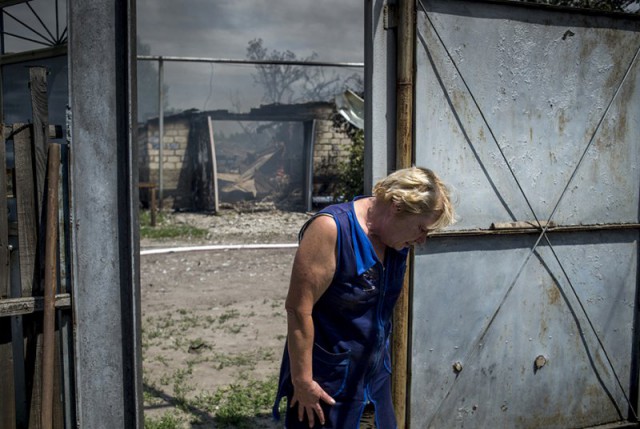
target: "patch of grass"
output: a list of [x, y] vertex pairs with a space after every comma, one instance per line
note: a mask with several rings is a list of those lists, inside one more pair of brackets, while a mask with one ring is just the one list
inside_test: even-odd
[[183, 427], [182, 425], [183, 421], [178, 417], [174, 415], [171, 411], [167, 411], [164, 415], [159, 418], [153, 418], [145, 416], [144, 421], [144, 425], [145, 429], [179, 429]]
[[237, 318], [241, 315], [240, 314], [238, 310], [233, 309], [227, 311], [219, 316], [218, 321], [221, 325], [222, 324], [232, 319]]
[[281, 300], [273, 300], [271, 304], [271, 308], [284, 308], [284, 305]]
[[165, 367], [169, 367], [169, 362], [167, 358], [167, 357], [160, 355], [155, 357], [155, 360], [160, 363], [164, 365]]
[[258, 348], [260, 349], [250, 351], [245, 353], [231, 354], [226, 354], [216, 353], [211, 360], [217, 365], [217, 369], [222, 369], [226, 367], [242, 367], [255, 368], [255, 367], [259, 361], [274, 361], [274, 352], [267, 348]]
[[239, 334], [242, 330], [244, 328], [248, 326], [247, 324], [234, 324], [230, 326], [228, 326], [225, 328], [225, 332], [232, 334]]
[[[197, 424], [214, 423], [216, 428], [226, 428], [253, 429], [257, 427], [257, 422], [270, 419], [271, 409], [277, 390], [277, 377], [274, 373], [265, 380], [257, 380], [252, 378], [245, 373], [241, 373], [234, 383], [219, 388], [212, 393], [205, 391], [194, 396], [190, 395], [194, 389], [187, 384], [187, 379], [191, 374], [191, 368], [175, 371], [172, 376], [166, 379], [167, 384], [173, 383], [173, 398], [168, 404], [172, 409], [159, 418], [145, 417], [145, 429], [176, 429], [183, 428], [186, 423]], [[162, 399], [156, 395], [160, 394], [156, 387], [145, 389], [145, 404], [162, 403]], [[284, 400], [281, 406], [281, 413], [285, 413], [286, 405]]]
[[216, 414], [215, 421], [221, 425], [232, 425], [232, 427], [247, 427], [248, 422], [248, 418], [261, 414], [268, 413], [274, 401], [277, 384], [275, 378], [264, 381], [251, 380], [246, 384], [236, 384], [220, 390], [220, 402]]
[[215, 367], [219, 370], [227, 367], [248, 367], [253, 368], [256, 364], [256, 358], [255, 353], [240, 353], [235, 355], [225, 354], [217, 354], [213, 357], [212, 361], [218, 366]]
[[[158, 317], [148, 317], [143, 321], [142, 332], [142, 338], [143, 350], [147, 350], [151, 346], [160, 346], [163, 350], [172, 349], [181, 349], [189, 345], [186, 335], [190, 330], [210, 325], [212, 320], [185, 310], [177, 310], [178, 318], [174, 318], [172, 312]], [[236, 317], [232, 315], [229, 317]]]
[[150, 215], [148, 210], [142, 210], [139, 212], [140, 238], [153, 239], [180, 238], [198, 239], [197, 238], [205, 238], [209, 232], [205, 229], [199, 228], [189, 225], [173, 224], [168, 223], [162, 212], [158, 212], [156, 215], [156, 226], [152, 227], [150, 224]]
[[250, 379], [243, 382], [239, 382], [220, 388], [214, 394], [205, 393], [197, 396], [192, 403], [196, 408], [206, 410], [213, 414], [216, 427], [227, 428], [253, 429], [257, 417], [270, 415], [272, 405], [274, 401], [277, 387], [277, 377], [272, 376], [266, 380], [256, 380]]
[[189, 402], [186, 396], [196, 388], [187, 384], [188, 379], [189, 379], [193, 371], [190, 365], [188, 369], [179, 370], [174, 373], [174, 382], [173, 386], [174, 396], [177, 403], [180, 408], [186, 411], [189, 406]]
[[179, 322], [180, 326], [179, 329], [183, 332], [191, 328], [195, 328], [200, 326], [202, 321], [200, 316], [195, 314], [187, 314], [189, 313], [182, 314], [181, 312], [182, 317]]

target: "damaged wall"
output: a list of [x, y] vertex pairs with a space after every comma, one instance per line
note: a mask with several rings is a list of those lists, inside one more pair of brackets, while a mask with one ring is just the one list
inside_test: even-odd
[[[253, 200], [287, 198], [290, 206], [295, 206], [303, 193], [302, 187], [304, 170], [302, 155], [304, 144], [302, 133], [296, 131], [301, 125], [303, 117], [293, 117], [290, 126], [283, 126], [286, 136], [274, 140], [273, 145], [267, 148], [257, 147], [243, 152], [235, 144], [232, 151], [225, 149], [224, 145], [216, 141], [216, 158], [218, 166], [218, 183], [221, 203], [232, 203], [241, 200]], [[205, 165], [210, 157], [206, 114], [199, 112], [186, 112], [164, 118], [163, 155], [163, 207], [178, 210], [206, 210], [213, 195], [210, 184], [210, 166]], [[331, 195], [331, 183], [335, 182], [339, 163], [348, 157], [351, 140], [345, 133], [333, 127], [333, 109], [323, 106], [322, 111], [315, 110], [313, 115], [321, 117], [316, 120], [314, 129], [313, 174], [313, 195]], [[158, 120], [152, 120], [140, 126], [138, 134], [140, 182], [149, 182], [159, 186], [159, 169], [160, 161]], [[143, 205], [148, 206], [149, 196], [147, 190], [141, 190], [140, 197]]]

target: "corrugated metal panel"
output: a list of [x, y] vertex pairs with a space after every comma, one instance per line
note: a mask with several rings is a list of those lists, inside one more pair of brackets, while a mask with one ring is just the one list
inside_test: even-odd
[[[487, 229], [493, 222], [551, 220], [561, 225], [636, 224], [638, 219], [640, 173], [637, 136], [640, 130], [640, 72], [636, 57], [640, 44], [639, 21], [474, 1], [420, 1], [417, 33], [416, 164], [434, 168], [455, 190], [460, 221], [452, 230]], [[416, 252], [414, 278], [410, 419], [412, 428], [498, 427], [545, 428], [587, 427], [608, 422], [625, 421], [631, 414], [628, 402], [637, 400], [637, 357], [633, 348], [637, 281], [638, 231], [634, 229], [601, 231], [587, 227], [581, 231], [563, 233], [435, 237]], [[546, 358], [546, 365], [536, 370], [535, 363], [538, 356]], [[463, 367], [459, 373], [453, 369], [456, 361]]]

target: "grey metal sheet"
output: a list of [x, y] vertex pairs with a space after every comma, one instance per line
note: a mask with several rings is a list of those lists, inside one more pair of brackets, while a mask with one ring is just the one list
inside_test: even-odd
[[[585, 156], [553, 220], [561, 224], [582, 224], [635, 222], [638, 217], [639, 154], [635, 137], [640, 133], [640, 66], [637, 60], [629, 67], [640, 45], [640, 21], [555, 12], [550, 10], [461, 1], [444, 2], [424, 0], [428, 13], [418, 13], [416, 112], [416, 164], [435, 167], [460, 194], [458, 210], [461, 219], [456, 228], [487, 228], [491, 222], [534, 219], [492, 136], [493, 132], [538, 218], [544, 221], [549, 217], [585, 150]], [[445, 47], [460, 71], [455, 69]], [[613, 104], [604, 116], [608, 104], [613, 98]], [[598, 132], [596, 126], [605, 115]]]
[[[638, 136], [640, 125], [639, 21], [490, 2], [424, 0], [418, 14], [416, 94], [416, 164], [434, 168], [454, 189], [460, 221], [450, 230], [487, 229], [493, 222], [547, 220], [566, 225], [637, 223], [640, 191]], [[637, 401], [636, 300], [638, 276], [638, 231], [633, 229], [601, 231], [587, 228], [580, 232], [550, 233], [539, 241], [536, 234], [437, 237], [417, 249], [413, 279], [410, 411], [411, 427], [427, 428], [486, 427], [551, 428], [586, 427], [630, 418], [629, 402]], [[534, 365], [537, 356], [545, 356], [548, 364], [536, 371]], [[459, 361], [463, 370], [456, 375], [452, 366]]]
[[[554, 428], [583, 427], [626, 419], [631, 372], [638, 233], [616, 232], [551, 234], [550, 240], [560, 262], [556, 261], [548, 245], [542, 245], [529, 257], [536, 236], [476, 237], [463, 240], [446, 237], [435, 239], [417, 250], [414, 280], [416, 285], [413, 313], [411, 412], [412, 427], [427, 428], [487, 427]], [[568, 282], [576, 291], [625, 391], [623, 392]], [[547, 365], [536, 371], [534, 362], [540, 354], [547, 359]], [[463, 370], [457, 375], [453, 370], [454, 362], [461, 362]], [[568, 275], [568, 281], [561, 268], [560, 263]]]
[[395, 6], [396, 0], [384, 1], [366, 1], [365, 6], [365, 89], [368, 99], [365, 105], [365, 147], [364, 162], [365, 166], [364, 179], [364, 187], [365, 193], [370, 193], [373, 186], [377, 181], [384, 177], [395, 168], [395, 91], [395, 78], [396, 74], [395, 61], [395, 32], [385, 28], [385, 13], [389, 13], [387, 8]]

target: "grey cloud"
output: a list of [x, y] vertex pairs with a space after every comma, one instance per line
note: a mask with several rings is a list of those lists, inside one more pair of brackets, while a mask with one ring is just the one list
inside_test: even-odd
[[301, 57], [317, 52], [320, 59], [331, 61], [363, 61], [363, 2], [347, 2], [335, 0], [271, 0], [267, 1], [241, 0], [225, 2], [217, 1], [197, 0], [179, 2], [167, 0], [138, 0], [138, 33], [142, 42], [150, 45], [154, 54], [189, 56], [206, 56], [244, 58], [248, 41], [256, 37], [264, 38], [266, 48], [282, 50], [289, 49]]

